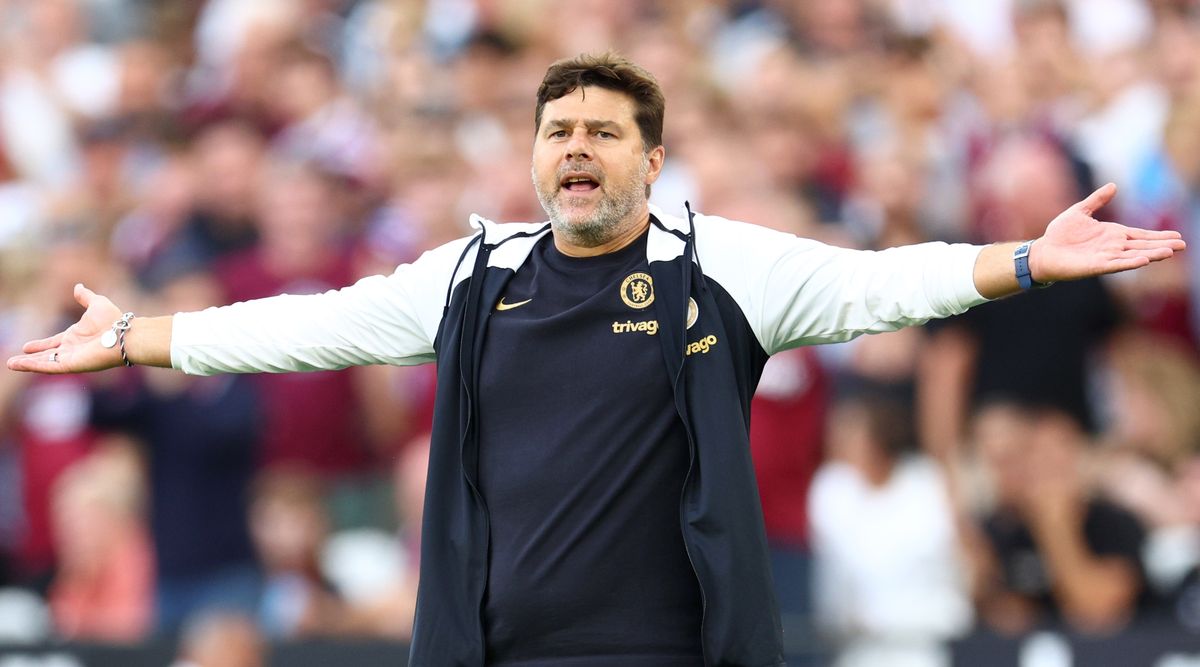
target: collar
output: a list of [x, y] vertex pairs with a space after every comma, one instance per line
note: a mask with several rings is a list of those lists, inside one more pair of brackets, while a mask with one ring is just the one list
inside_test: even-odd
[[[481, 233], [484, 242], [493, 248], [487, 266], [516, 270], [526, 261], [538, 241], [551, 230], [549, 221], [534, 223], [499, 223], [473, 213], [470, 217], [470, 226]], [[674, 260], [685, 253], [685, 239], [690, 230], [687, 220], [665, 213], [659, 206], [650, 203], [649, 210], [652, 218], [647, 246], [647, 258], [649, 262]]]

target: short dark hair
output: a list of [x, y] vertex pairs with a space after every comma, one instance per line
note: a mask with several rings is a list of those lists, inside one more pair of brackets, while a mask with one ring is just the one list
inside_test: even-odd
[[643, 140], [644, 150], [648, 151], [662, 144], [662, 134], [665, 100], [663, 92], [657, 81], [648, 71], [613, 51], [609, 51], [599, 55], [585, 54], [557, 61], [550, 66], [538, 90], [535, 114], [535, 132], [539, 131], [545, 104], [569, 94], [583, 86], [592, 86], [620, 92], [629, 96], [635, 102], [635, 119]]

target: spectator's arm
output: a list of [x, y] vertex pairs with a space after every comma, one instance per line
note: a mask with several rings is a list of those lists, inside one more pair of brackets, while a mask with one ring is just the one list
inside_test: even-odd
[[1053, 583], [1053, 592], [1068, 621], [1083, 628], [1096, 629], [1110, 627], [1126, 619], [1133, 610], [1142, 585], [1136, 564], [1121, 556], [1096, 554], [1089, 547], [1083, 534], [1084, 508], [1080, 503], [1055, 503], [1056, 507], [1044, 506], [1042, 511], [1031, 513], [1031, 528]]
[[977, 340], [960, 326], [945, 326], [934, 331], [921, 349], [917, 366], [916, 391], [917, 426], [921, 444], [928, 453], [946, 466], [948, 474], [952, 474], [957, 452], [963, 438], [975, 362], [978, 354]]

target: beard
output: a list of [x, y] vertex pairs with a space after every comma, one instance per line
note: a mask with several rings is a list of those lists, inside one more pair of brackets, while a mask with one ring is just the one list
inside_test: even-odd
[[[623, 182], [602, 181], [599, 171], [587, 163], [567, 164], [560, 168], [553, 183], [553, 190], [542, 186], [534, 172], [533, 180], [539, 201], [550, 218], [553, 232], [562, 236], [574, 245], [582, 247], [597, 247], [616, 237], [622, 229], [622, 222], [646, 202], [645, 181], [649, 168], [649, 156], [644, 156], [637, 171]], [[590, 174], [604, 191], [591, 214], [569, 213], [565, 212], [584, 202], [584, 197], [576, 197], [561, 187], [562, 176], [569, 171], [580, 171]]]

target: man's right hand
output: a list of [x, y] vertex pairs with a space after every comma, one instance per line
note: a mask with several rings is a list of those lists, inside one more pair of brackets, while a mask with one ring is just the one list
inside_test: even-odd
[[21, 354], [8, 358], [7, 365], [10, 370], [51, 374], [75, 373], [97, 371], [123, 365], [120, 346], [105, 348], [99, 340], [104, 332], [111, 330], [113, 323], [122, 316], [122, 311], [106, 297], [95, 293], [81, 284], [75, 284], [73, 297], [86, 309], [80, 320], [62, 332], [47, 338], [30, 341], [23, 345]]

